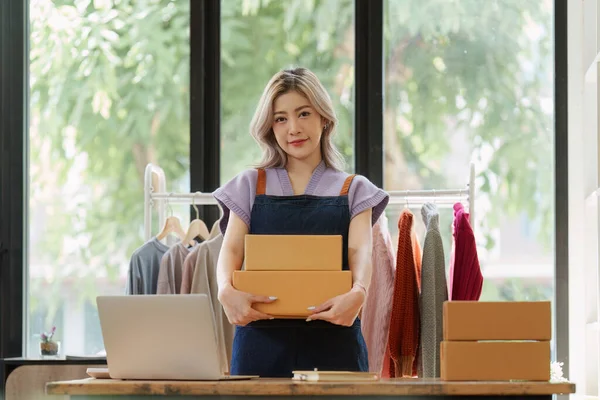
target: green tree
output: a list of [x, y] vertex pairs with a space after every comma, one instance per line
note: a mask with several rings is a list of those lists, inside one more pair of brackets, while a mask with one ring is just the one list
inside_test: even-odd
[[[349, 170], [353, 168], [353, 67], [354, 63], [353, 38], [353, 0], [319, 1], [262, 1], [230, 0], [222, 2], [222, 127], [221, 131], [223, 146], [221, 180], [226, 181], [244, 169], [260, 161], [260, 150], [249, 134], [249, 123], [264, 87], [273, 74], [284, 68], [302, 66], [312, 69], [329, 90], [338, 115], [339, 123], [335, 140], [346, 161]], [[332, 19], [333, 14], [339, 18]]]
[[[406, 182], [418, 187], [435, 188], [461, 185], [465, 182], [449, 182], [445, 163], [440, 162], [452, 147], [465, 143], [484, 169], [478, 173], [482, 183], [478, 190], [490, 195], [493, 211], [486, 216], [487, 229], [496, 227], [502, 219], [523, 213], [540, 225], [539, 238], [544, 245], [550, 246], [553, 229], [553, 168], [553, 111], [544, 105], [552, 104], [553, 51], [552, 46], [552, 10], [549, 2], [524, 2], [517, 0], [489, 1], [484, 8], [478, 0], [445, 1], [441, 0], [388, 1], [385, 26], [386, 60], [386, 121], [406, 121], [385, 126], [388, 163], [386, 177], [396, 188]], [[409, 176], [393, 175], [397, 170], [406, 171]], [[488, 236], [488, 247], [493, 247], [493, 240]], [[465, 168], [470, 160], [464, 159]]]
[[[52, 290], [34, 286], [42, 284], [36, 280], [30, 291], [34, 294], [33, 308], [37, 301], [58, 301], [61, 286], [70, 278], [77, 279], [80, 298], [95, 302], [97, 276], [115, 282], [132, 251], [142, 243], [144, 168], [150, 161], [164, 168], [171, 190], [190, 187], [185, 181], [189, 163], [189, 2], [162, 0], [135, 1], [123, 0], [81, 0], [71, 1], [32, 0], [30, 7], [31, 20], [30, 55], [30, 122], [31, 197], [46, 208], [43, 230], [31, 261], [53, 266]], [[67, 187], [76, 186], [72, 194]]]

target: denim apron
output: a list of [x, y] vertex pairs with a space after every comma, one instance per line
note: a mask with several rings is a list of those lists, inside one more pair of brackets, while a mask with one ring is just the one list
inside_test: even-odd
[[[258, 375], [262, 377], [292, 377], [292, 370], [313, 370], [368, 371], [368, 359], [366, 345], [362, 334], [358, 317], [350, 328], [318, 320], [307, 322], [303, 319], [280, 319], [255, 321], [245, 326], [236, 326], [232, 350], [231, 375]], [[284, 234], [343, 235], [343, 269], [348, 271], [348, 236], [350, 221], [348, 191], [353, 175], [347, 177], [339, 196], [322, 197], [311, 195], [277, 196], [266, 195], [266, 172], [259, 168], [255, 200], [251, 211], [250, 234]]]

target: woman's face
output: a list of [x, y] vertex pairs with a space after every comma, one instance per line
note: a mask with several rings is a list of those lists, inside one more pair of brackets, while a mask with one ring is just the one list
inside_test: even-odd
[[272, 127], [277, 142], [287, 155], [300, 160], [304, 160], [312, 156], [316, 156], [320, 157], [320, 141], [324, 126], [324, 120], [316, 111], [312, 106], [308, 99], [296, 91], [292, 91], [279, 96], [275, 101], [273, 107], [273, 122]]

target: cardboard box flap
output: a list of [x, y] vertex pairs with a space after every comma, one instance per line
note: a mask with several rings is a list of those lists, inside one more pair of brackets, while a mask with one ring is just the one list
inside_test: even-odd
[[342, 271], [342, 235], [254, 235], [250, 234], [245, 236], [245, 271], [274, 271], [278, 270], [295, 271]]

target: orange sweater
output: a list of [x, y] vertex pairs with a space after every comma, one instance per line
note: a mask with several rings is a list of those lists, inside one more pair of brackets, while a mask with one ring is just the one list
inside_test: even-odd
[[421, 258], [421, 249], [413, 229], [413, 214], [408, 210], [404, 210], [401, 214], [399, 221], [398, 245], [396, 270], [388, 342], [389, 355], [391, 359], [389, 363], [389, 371], [390, 377], [411, 377], [416, 375], [417, 369], [417, 360], [419, 337], [419, 301]]

